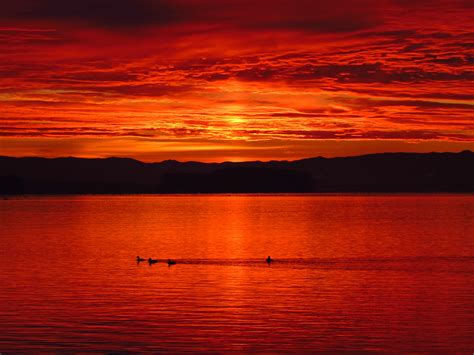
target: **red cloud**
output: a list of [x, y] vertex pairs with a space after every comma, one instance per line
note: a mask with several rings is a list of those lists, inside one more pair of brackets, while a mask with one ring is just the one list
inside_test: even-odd
[[[376, 141], [379, 151], [397, 141], [401, 146], [407, 142], [428, 141], [433, 149], [453, 143], [450, 147], [472, 148], [474, 139], [473, 129], [474, 63], [472, 24], [468, 3], [461, 1], [439, 1], [421, 2], [363, 0], [359, 1], [285, 0], [263, 1], [119, 0], [87, 0], [72, 4], [56, 0], [36, 2], [19, 0], [4, 5], [0, 18], [5, 25], [0, 30], [0, 136], [14, 137], [19, 152], [25, 152], [28, 139], [102, 137], [120, 152], [118, 140], [139, 137], [154, 139], [175, 139], [189, 150], [212, 146], [217, 141], [225, 141], [227, 150], [245, 141], [271, 141], [284, 148], [286, 141], [301, 145], [300, 156], [318, 155], [322, 145], [308, 146], [307, 141]], [[131, 154], [144, 154], [142, 145], [129, 140]], [[190, 149], [189, 139], [196, 139], [195, 147]], [[264, 154], [261, 149], [255, 149], [255, 157]]]

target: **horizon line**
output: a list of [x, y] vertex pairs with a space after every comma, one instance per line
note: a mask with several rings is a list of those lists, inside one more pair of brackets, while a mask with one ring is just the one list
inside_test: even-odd
[[231, 163], [235, 164], [244, 163], [260, 163], [283, 162], [295, 162], [312, 159], [339, 159], [355, 157], [361, 157], [377, 155], [394, 154], [408, 154], [412, 155], [419, 154], [427, 155], [432, 154], [455, 154], [468, 153], [473, 154], [474, 152], [468, 149], [464, 149], [456, 152], [450, 151], [411, 152], [398, 151], [394, 152], [382, 152], [363, 154], [328, 157], [324, 156], [315, 156], [291, 160], [274, 160], [276, 159], [268, 160], [256, 160], [234, 161], [230, 161], [226, 160], [217, 162], [205, 162], [192, 160], [182, 161], [174, 159], [167, 159], [160, 161], [152, 161], [148, 162], [137, 159], [137, 158], [121, 156], [95, 157], [67, 156], [48, 157], [40, 156], [14, 156], [0, 155], [0, 158], [29, 159], [46, 159], [50, 160], [61, 159], [77, 159], [98, 160], [119, 159], [136, 161], [143, 164], [160, 164], [168, 162], [173, 162], [185, 164], [186, 163], [213, 164], [220, 164]]

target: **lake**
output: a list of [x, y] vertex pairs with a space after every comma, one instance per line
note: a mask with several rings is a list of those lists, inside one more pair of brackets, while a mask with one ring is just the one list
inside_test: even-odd
[[[474, 195], [354, 195], [155, 195], [23, 197], [0, 200], [0, 353], [12, 351], [100, 351], [243, 352], [360, 351], [474, 352]], [[160, 259], [155, 265], [134, 261], [137, 256]], [[169, 257], [178, 263], [169, 267], [165, 262]], [[275, 260], [269, 264], [264, 260], [269, 255]]]

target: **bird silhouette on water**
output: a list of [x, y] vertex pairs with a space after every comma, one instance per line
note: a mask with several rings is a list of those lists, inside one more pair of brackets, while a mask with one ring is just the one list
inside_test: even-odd
[[273, 259], [272, 259], [269, 255], [266, 259], [266, 262], [269, 264], [275, 260]]
[[170, 259], [169, 258], [167, 262], [168, 266], [175, 265], [176, 263], [177, 262]]
[[144, 258], [140, 258], [138, 255], [136, 258], [137, 263], [139, 263], [145, 261], [145, 259]]
[[158, 261], [158, 260], [150, 258], [149, 257], [148, 262], [150, 266], [153, 264], [157, 263]]

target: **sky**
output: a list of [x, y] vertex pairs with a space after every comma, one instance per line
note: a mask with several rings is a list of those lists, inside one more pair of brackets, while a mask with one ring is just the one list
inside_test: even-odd
[[75, 1], [53, 0], [16, 0], [3, 3], [0, 15], [0, 155], [25, 156], [131, 157], [144, 161], [159, 161], [167, 159], [208, 161], [287, 160], [318, 156], [343, 156], [392, 151], [418, 152], [474, 150], [474, 2], [461, 0], [331, 0], [89, 0]]

